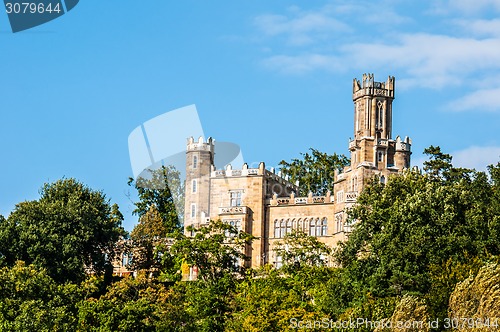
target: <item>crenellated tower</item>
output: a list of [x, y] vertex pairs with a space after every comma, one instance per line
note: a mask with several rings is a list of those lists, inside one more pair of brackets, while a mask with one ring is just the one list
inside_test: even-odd
[[353, 81], [354, 123], [354, 139], [349, 142], [349, 149], [351, 153], [351, 168], [353, 169], [361, 165], [374, 167], [379, 170], [384, 170], [390, 168], [394, 168], [400, 170], [404, 168], [408, 168], [410, 163], [410, 149], [411, 143], [408, 137], [403, 142], [399, 137], [395, 140], [392, 139], [392, 124], [393, 112], [392, 105], [395, 95], [395, 77], [389, 76], [386, 82], [375, 82], [373, 74], [363, 74], [362, 81], [355, 79]]
[[403, 141], [399, 136], [392, 140], [393, 101], [395, 96], [395, 78], [391, 76], [384, 82], [375, 82], [373, 74], [363, 74], [361, 81], [354, 79], [353, 84], [354, 120], [354, 138], [349, 141], [349, 150], [351, 154], [351, 165], [344, 168], [343, 172], [336, 174], [334, 185], [335, 209], [335, 215], [336, 223], [345, 226], [339, 227], [342, 233], [350, 233], [350, 226], [346, 222], [345, 211], [354, 205], [358, 195], [363, 189], [366, 183], [375, 176], [379, 177], [380, 181], [385, 183], [388, 177], [410, 167], [411, 141], [407, 136]]
[[203, 136], [196, 140], [191, 136], [187, 141], [186, 162], [186, 174], [185, 197], [184, 226], [185, 231], [187, 234], [187, 227], [191, 225], [198, 228], [206, 215], [208, 217], [210, 200], [210, 188], [209, 186], [210, 176], [214, 163], [214, 140], [209, 137], [205, 143]]

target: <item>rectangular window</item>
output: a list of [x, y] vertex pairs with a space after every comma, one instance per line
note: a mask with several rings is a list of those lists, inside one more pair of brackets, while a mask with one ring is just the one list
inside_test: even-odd
[[275, 268], [277, 268], [277, 269], [281, 268], [283, 264], [282, 261], [282, 256], [280, 255], [276, 255], [275, 262]]
[[196, 169], [198, 164], [198, 156], [194, 155], [193, 158], [193, 168]]
[[384, 157], [384, 156], [383, 152], [378, 152], [378, 162], [382, 162]]
[[197, 204], [193, 203], [191, 205], [191, 218], [195, 218], [196, 216], [196, 205]]
[[132, 253], [123, 253], [122, 256], [122, 266], [126, 267], [127, 265], [132, 263]]
[[196, 193], [197, 191], [197, 180], [192, 180], [192, 193]]
[[237, 206], [241, 206], [241, 198], [242, 194], [241, 190], [237, 190], [239, 191], [230, 191], [230, 206], [233, 207]]
[[343, 200], [343, 191], [339, 191], [338, 193], [337, 191], [337, 202], [342, 202]]
[[225, 235], [227, 238], [232, 237], [238, 233], [242, 230], [241, 225], [241, 219], [227, 219], [223, 221], [235, 228], [236, 233], [232, 233], [228, 230], [226, 230]]
[[274, 237], [276, 238], [280, 238], [281, 236], [281, 227], [280, 222], [279, 220], [275, 220], [274, 223]]
[[317, 231], [316, 225], [316, 221], [313, 219], [310, 220], [310, 225], [309, 236], [316, 236], [320, 234], [317, 234], [316, 229]]

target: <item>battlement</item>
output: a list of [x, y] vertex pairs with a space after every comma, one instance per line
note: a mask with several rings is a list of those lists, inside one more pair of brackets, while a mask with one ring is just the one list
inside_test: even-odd
[[353, 100], [355, 100], [365, 96], [375, 96], [388, 97], [394, 100], [395, 82], [395, 76], [388, 76], [387, 82], [374, 82], [374, 74], [363, 74], [361, 82], [356, 77], [353, 81]]
[[228, 164], [224, 169], [216, 169], [214, 165], [212, 165], [211, 174], [211, 178], [234, 177], [259, 176], [263, 176], [270, 180], [272, 180], [285, 186], [298, 191], [298, 185], [293, 183], [289, 181], [289, 176], [282, 176], [281, 172], [275, 173], [275, 169], [271, 167], [271, 170], [265, 170], [265, 162], [260, 162], [258, 168], [249, 168], [247, 163], [243, 164], [243, 166], [239, 169], [233, 169], [232, 165]]
[[214, 151], [215, 140], [210, 137], [209, 136], [207, 140], [206, 143], [204, 139], [201, 135], [196, 141], [193, 137], [189, 137], [187, 140], [187, 151], [208, 151], [213, 153]]
[[407, 135], [403, 141], [398, 134], [396, 138], [396, 151], [401, 151], [410, 152], [411, 150], [411, 146], [412, 142], [410, 138]]

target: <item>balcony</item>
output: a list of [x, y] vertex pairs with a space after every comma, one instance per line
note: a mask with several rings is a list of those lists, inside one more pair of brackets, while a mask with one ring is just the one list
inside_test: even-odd
[[247, 210], [248, 210], [247, 206], [235, 206], [231, 207], [219, 207], [218, 215], [237, 214], [247, 214]]
[[390, 142], [386, 139], [378, 139], [377, 144], [379, 146], [384, 147], [388, 147], [389, 143]]
[[357, 192], [347, 192], [345, 198], [346, 196], [346, 202], [356, 202], [358, 194]]

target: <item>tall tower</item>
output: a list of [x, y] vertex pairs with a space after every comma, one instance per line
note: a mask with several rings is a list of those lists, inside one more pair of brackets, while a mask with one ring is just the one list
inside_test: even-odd
[[206, 143], [201, 136], [196, 142], [192, 136], [187, 141], [186, 162], [186, 174], [185, 197], [184, 228], [186, 235], [191, 234], [187, 230], [187, 226], [199, 227], [204, 216], [208, 217], [209, 212], [210, 194], [209, 180], [211, 171], [214, 164], [214, 141], [209, 137]]
[[354, 140], [350, 141], [349, 145], [349, 149], [351, 153], [351, 168], [354, 169], [360, 165], [367, 166], [369, 165], [379, 170], [384, 170], [388, 168], [395, 168], [400, 170], [404, 168], [408, 168], [410, 163], [410, 147], [411, 143], [408, 137], [403, 141], [398, 137], [395, 142], [392, 138], [392, 103], [394, 99], [395, 87], [395, 77], [389, 76], [386, 82], [374, 82], [374, 74], [363, 74], [362, 82], [354, 78], [353, 83], [354, 121]]

